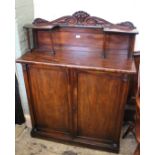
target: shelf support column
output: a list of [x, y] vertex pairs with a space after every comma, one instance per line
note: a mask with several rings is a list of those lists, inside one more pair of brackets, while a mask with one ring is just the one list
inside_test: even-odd
[[55, 54], [54, 46], [53, 35], [53, 29], [50, 29], [50, 36], [52, 48], [51, 51], [54, 56]]
[[31, 44], [30, 39], [30, 33], [29, 28], [25, 28], [26, 32], [27, 40], [28, 47], [28, 51], [32, 52]]

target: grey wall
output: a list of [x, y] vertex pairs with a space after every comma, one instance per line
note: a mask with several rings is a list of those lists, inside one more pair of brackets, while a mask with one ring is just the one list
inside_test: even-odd
[[[27, 42], [25, 32], [23, 29], [23, 25], [27, 24], [28, 23], [32, 23], [32, 22], [34, 18], [34, 11], [33, 0], [16, 0], [15, 3], [15, 12], [16, 10], [15, 23], [15, 57], [17, 58], [24, 54], [27, 50]], [[22, 69], [20, 64], [16, 64], [16, 73], [18, 80], [19, 84], [19, 88], [22, 105], [25, 117], [27, 118], [25, 119], [29, 118], [29, 113], [27, 97], [25, 89], [25, 85], [24, 83]]]

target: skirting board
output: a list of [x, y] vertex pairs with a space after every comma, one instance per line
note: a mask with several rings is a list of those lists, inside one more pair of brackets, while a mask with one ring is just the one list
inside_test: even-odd
[[25, 114], [24, 117], [25, 115], [26, 125], [28, 128], [32, 128], [31, 118], [29, 114]]

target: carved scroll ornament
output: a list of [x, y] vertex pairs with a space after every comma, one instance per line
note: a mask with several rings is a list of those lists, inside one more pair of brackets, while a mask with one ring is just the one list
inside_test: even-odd
[[40, 26], [47, 25], [57, 25], [62, 26], [60, 25], [73, 26], [99, 26], [105, 28], [112, 29], [116, 29], [130, 31], [134, 29], [136, 29], [134, 25], [130, 22], [124, 22], [116, 24], [113, 24], [101, 18], [96, 17], [92, 16], [91, 16], [87, 13], [83, 11], [77, 11], [79, 12], [75, 12], [72, 16], [66, 16], [62, 17], [50, 22], [50, 21], [45, 20], [40, 18], [35, 19], [33, 23], [35, 25], [42, 25]]

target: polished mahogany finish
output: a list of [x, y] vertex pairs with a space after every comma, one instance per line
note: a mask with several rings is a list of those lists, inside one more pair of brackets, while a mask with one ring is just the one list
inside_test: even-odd
[[140, 63], [140, 51], [135, 51], [137, 52], [133, 52], [133, 58], [135, 62], [136, 72], [136, 74], [132, 75], [132, 77], [130, 79], [130, 86], [128, 100], [129, 103], [127, 104], [135, 104], [136, 100], [137, 89], [138, 81], [138, 75]]
[[138, 145], [137, 143], [137, 147], [134, 153], [134, 155], [140, 155], [140, 70], [138, 73], [138, 81], [137, 86], [136, 101], [136, 119], [135, 124], [136, 138]]
[[[93, 17], [83, 11], [79, 11], [70, 16], [65, 16], [51, 22], [41, 19], [34, 20], [33, 24], [25, 25], [27, 31], [29, 51], [15, 62], [21, 63], [23, 67], [24, 76], [32, 122], [33, 127], [32, 132], [32, 136], [52, 139], [60, 141], [69, 142], [94, 148], [102, 149], [115, 152], [119, 152], [119, 141], [125, 105], [127, 99], [130, 77], [137, 72], [133, 58], [134, 42], [137, 32], [133, 24], [129, 22], [126, 22], [118, 24], [113, 24], [107, 21], [97, 17]], [[30, 30], [32, 30], [33, 38], [33, 44], [30, 38]]]
[[137, 88], [138, 80], [138, 76], [140, 61], [140, 51], [136, 51], [134, 52], [133, 53], [133, 58], [135, 62], [136, 72], [137, 73], [130, 76], [130, 82], [129, 89], [128, 98], [125, 110], [124, 122], [125, 124], [129, 124], [129, 127], [131, 123], [132, 125], [130, 126], [134, 126], [135, 116], [134, 118], [136, 110], [135, 104], [136, 106], [136, 100]]

